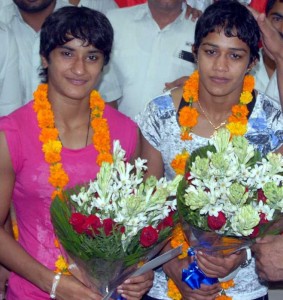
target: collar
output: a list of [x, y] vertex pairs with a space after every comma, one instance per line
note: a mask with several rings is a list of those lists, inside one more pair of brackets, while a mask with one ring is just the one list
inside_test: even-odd
[[[137, 10], [134, 16], [134, 20], [136, 21], [140, 21], [146, 18], [152, 19], [152, 15], [148, 5], [147, 3], [139, 5], [132, 7]], [[178, 17], [170, 24], [169, 25], [174, 24], [172, 23], [183, 22], [185, 19], [186, 10], [187, 6], [186, 3], [182, 3], [182, 11]]]

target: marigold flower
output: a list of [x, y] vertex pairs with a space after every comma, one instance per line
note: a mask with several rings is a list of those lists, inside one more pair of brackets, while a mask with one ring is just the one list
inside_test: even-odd
[[244, 79], [243, 86], [243, 91], [252, 92], [254, 88], [255, 84], [255, 80], [253, 76], [251, 75], [246, 75]]
[[70, 272], [68, 270], [68, 263], [67, 263], [62, 255], [59, 255], [57, 261], [55, 263], [56, 270], [55, 273], [61, 273], [65, 275], [70, 275]]
[[59, 133], [57, 129], [55, 128], [42, 128], [39, 138], [39, 139], [42, 143], [46, 143], [50, 140], [57, 140], [59, 135]]
[[232, 135], [244, 135], [246, 133], [247, 129], [247, 125], [245, 124], [239, 123], [240, 122], [236, 123], [230, 123], [226, 125], [226, 128], [230, 131]]
[[173, 280], [170, 278], [168, 281], [168, 289], [167, 296], [172, 299], [175, 300], [181, 300], [182, 298], [182, 296], [178, 288], [175, 284]]
[[193, 127], [197, 124], [197, 120], [199, 115], [198, 111], [196, 109], [189, 106], [184, 106], [179, 112], [179, 122], [181, 126], [188, 127]]
[[234, 280], [232, 279], [230, 280], [225, 282], [221, 282], [220, 285], [222, 289], [226, 290], [230, 288], [235, 286]]
[[51, 165], [50, 168], [50, 172], [49, 183], [50, 183], [55, 187], [64, 188], [67, 184], [69, 182], [69, 178], [62, 166], [62, 163], [56, 163], [55, 165]]
[[240, 103], [243, 104], [247, 104], [251, 102], [253, 98], [252, 94], [251, 93], [247, 91], [243, 91], [240, 96]]
[[176, 173], [177, 174], [183, 175], [185, 172], [185, 168], [187, 160], [189, 157], [189, 156], [188, 152], [184, 151], [183, 153], [179, 154], [177, 154], [175, 158], [172, 160], [171, 165], [174, 170]]
[[45, 155], [45, 161], [51, 164], [58, 162], [61, 160], [61, 156], [62, 144], [60, 141], [55, 140], [55, 141], [50, 140], [46, 143], [42, 145], [44, 146], [42, 148]]

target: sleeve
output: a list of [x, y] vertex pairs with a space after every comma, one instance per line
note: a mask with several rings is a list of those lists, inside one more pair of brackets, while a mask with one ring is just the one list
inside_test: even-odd
[[19, 131], [11, 118], [9, 116], [7, 117], [0, 117], [0, 132], [4, 132], [8, 146], [12, 163], [15, 173], [19, 172], [21, 170], [23, 162], [22, 148], [20, 136]]
[[136, 120], [141, 132], [144, 137], [153, 147], [159, 151], [160, 151], [161, 135], [162, 120], [159, 118], [160, 114], [158, 111], [158, 108], [154, 102], [154, 100], [152, 100], [146, 107], [145, 111], [137, 115]]
[[186, 0], [188, 5], [190, 5], [190, 6], [203, 12], [209, 5], [213, 3], [213, 1], [211, 0]]
[[18, 66], [19, 60], [17, 46], [15, 39], [11, 31], [1, 23], [0, 26], [0, 37], [1, 41], [0, 54], [0, 110], [0, 116], [6, 115], [18, 108], [22, 105], [23, 94], [23, 90], [20, 83], [19, 73]]
[[115, 70], [114, 64], [111, 58], [109, 64], [105, 66], [103, 72], [101, 80], [97, 87], [101, 95], [106, 102], [111, 102], [120, 99], [122, 96], [122, 90], [117, 76]]

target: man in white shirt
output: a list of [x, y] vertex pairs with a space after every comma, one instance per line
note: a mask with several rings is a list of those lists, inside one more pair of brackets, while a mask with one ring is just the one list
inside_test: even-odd
[[18, 70], [18, 66], [19, 60], [17, 47], [15, 39], [12, 33], [6, 25], [0, 22], [0, 38], [1, 42], [0, 53], [0, 117], [8, 114], [14, 110], [22, 105], [23, 90], [20, 84], [19, 74]]
[[146, 103], [154, 97], [162, 93], [165, 82], [170, 82], [177, 78], [190, 74], [195, 69], [194, 59], [191, 48], [194, 36], [195, 23], [191, 20], [185, 18], [186, 10], [186, 4], [181, 0], [172, 0], [168, 1], [158, 0], [149, 0], [148, 3], [127, 8], [110, 11], [107, 15], [113, 26], [114, 30], [114, 45], [109, 67], [105, 72], [99, 89], [103, 97], [108, 101], [118, 100], [118, 109], [132, 118], [138, 113], [144, 109]]
[[105, 14], [110, 10], [113, 9], [118, 8], [118, 6], [114, 0], [68, 0], [64, 0], [68, 3], [77, 6], [81, 6], [86, 7], [97, 10]]
[[18, 48], [19, 58], [19, 71], [21, 83], [24, 88], [24, 93], [23, 102], [26, 103], [33, 98], [33, 92], [39, 83], [40, 82], [39, 73], [40, 64], [39, 47], [39, 31], [46, 17], [53, 12], [53, 10], [67, 5], [63, 0], [38, 0], [33, 2], [25, 0], [13, 0], [13, 3], [8, 4], [3, 7], [0, 12], [0, 21], [4, 22], [11, 30], [15, 36]]

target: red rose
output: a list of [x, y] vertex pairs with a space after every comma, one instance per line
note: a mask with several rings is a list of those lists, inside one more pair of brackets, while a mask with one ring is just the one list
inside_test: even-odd
[[80, 234], [84, 232], [84, 228], [83, 225], [85, 222], [87, 218], [88, 217], [80, 213], [72, 213], [71, 218], [70, 216], [69, 222], [72, 226], [75, 231]]
[[265, 214], [261, 212], [259, 215], [260, 216], [260, 220], [259, 224], [262, 224], [270, 222], [266, 219], [266, 214]]
[[259, 226], [257, 226], [253, 228], [253, 232], [248, 236], [251, 238], [256, 238], [258, 236], [259, 232]]
[[92, 215], [88, 216], [84, 224], [83, 223], [84, 232], [89, 235], [98, 234], [99, 234], [99, 230], [98, 229], [102, 227], [102, 225], [100, 219], [95, 215]]
[[218, 211], [218, 215], [217, 217], [209, 215], [207, 219], [208, 225], [210, 229], [214, 230], [218, 230], [222, 228], [226, 222], [226, 217], [224, 213], [220, 211], [219, 213]]
[[186, 171], [184, 178], [185, 176], [185, 178], [189, 185], [190, 184], [191, 184], [192, 179], [189, 177], [191, 177], [191, 173], [188, 171], [187, 173]]
[[267, 198], [266, 197], [264, 194], [263, 190], [261, 189], [260, 188], [257, 192], [257, 200], [259, 201], [263, 201], [261, 202], [266, 203]]
[[169, 215], [160, 222], [157, 227], [157, 230], [160, 231], [168, 227], [173, 227], [174, 224], [172, 215]]
[[145, 247], [149, 247], [153, 245], [158, 239], [158, 233], [156, 229], [155, 229], [151, 226], [147, 226], [142, 229], [140, 237], [140, 243]]
[[105, 219], [103, 221], [103, 225], [104, 231], [106, 235], [107, 236], [108, 236], [112, 233], [114, 225], [115, 225], [115, 222], [110, 218]]

